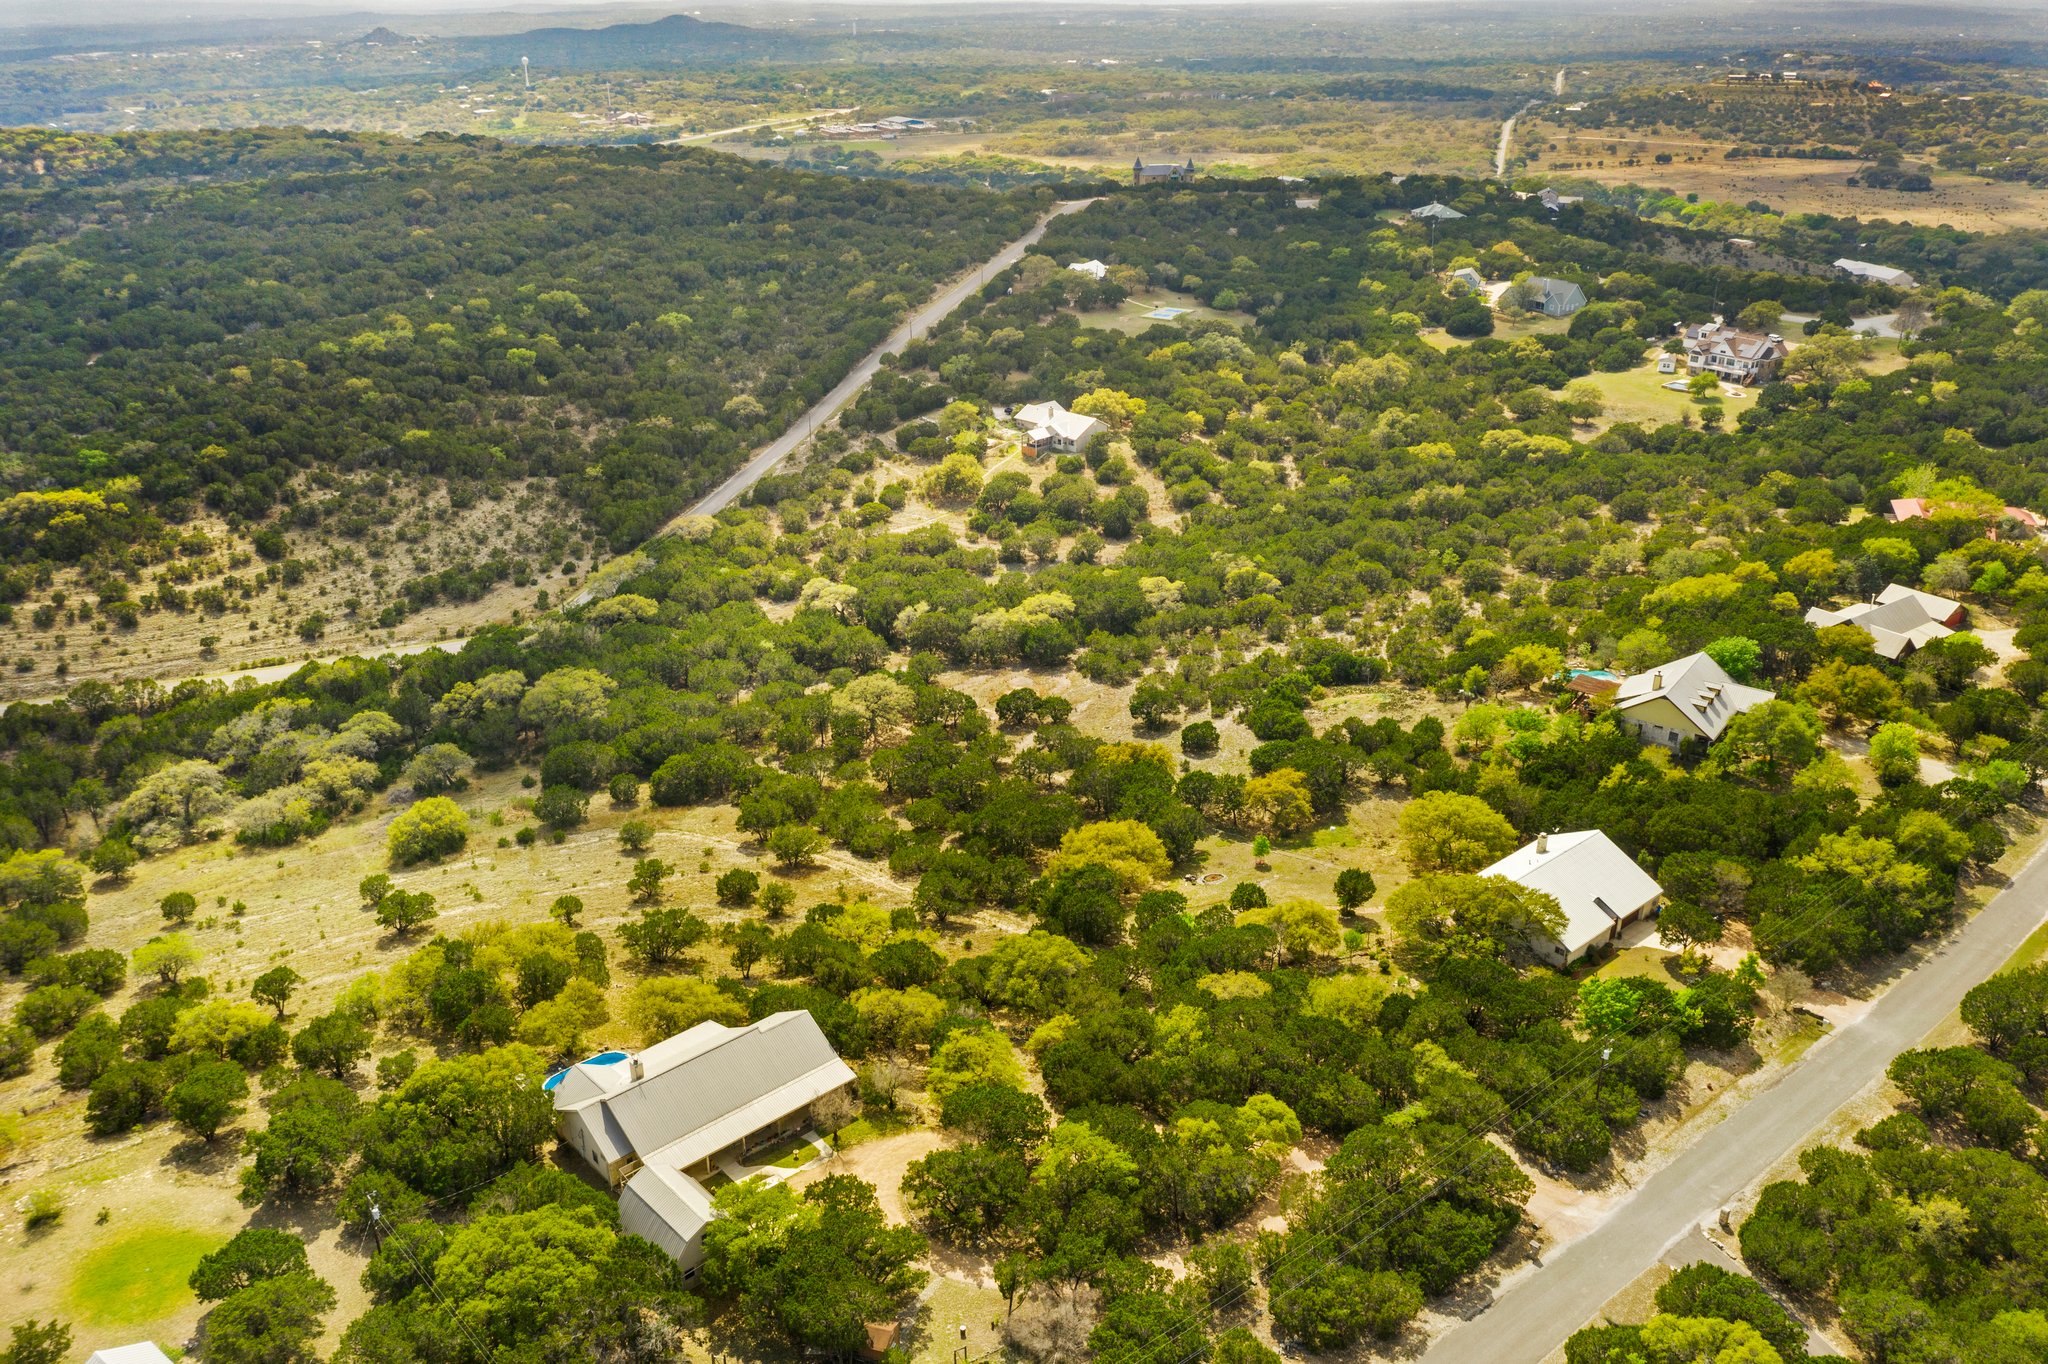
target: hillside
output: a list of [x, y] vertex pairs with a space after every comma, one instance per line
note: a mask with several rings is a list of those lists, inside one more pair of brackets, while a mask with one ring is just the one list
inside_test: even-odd
[[[17, 140], [17, 163], [80, 164], [91, 184], [74, 190], [37, 177], [0, 195], [16, 244], [0, 288], [0, 378], [18, 398], [1, 414], [0, 595], [19, 604], [32, 592], [96, 600], [98, 629], [153, 653], [161, 625], [202, 615], [239, 657], [263, 657], [349, 627], [389, 631], [418, 611], [545, 583], [561, 564], [630, 548], [727, 472], [831, 385], [937, 283], [985, 257], [1030, 221], [1031, 204], [980, 192], [866, 184], [765, 169], [690, 150], [516, 150], [444, 140], [411, 148], [382, 139], [282, 140], [231, 132], [203, 137]], [[49, 675], [67, 655], [24, 640], [20, 658]], [[497, 509], [483, 533], [461, 526], [479, 504]], [[228, 180], [165, 184], [175, 171]], [[192, 652], [158, 658], [206, 670]]]

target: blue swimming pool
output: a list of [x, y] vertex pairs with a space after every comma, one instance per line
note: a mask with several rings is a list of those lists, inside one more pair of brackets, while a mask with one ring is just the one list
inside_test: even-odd
[[[578, 1064], [593, 1065], [610, 1065], [629, 1059], [628, 1054], [620, 1051], [606, 1051], [587, 1058]], [[570, 1067], [549, 1076], [544, 1082], [544, 1090], [551, 1091], [558, 1086]]]

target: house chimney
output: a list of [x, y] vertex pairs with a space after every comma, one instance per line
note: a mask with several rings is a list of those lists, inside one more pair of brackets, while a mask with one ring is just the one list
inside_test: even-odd
[[631, 1079], [636, 1082], [644, 1079], [644, 1066], [642, 1061], [637, 1055], [629, 1060], [629, 1071]]
[[1547, 840], [1548, 836], [1547, 831], [1539, 831], [1536, 841], [1536, 852], [1539, 854], [1547, 854], [1548, 848]]
[[1660, 690], [1664, 687], [1662, 670], [1660, 668], [1653, 673], [1653, 689]]

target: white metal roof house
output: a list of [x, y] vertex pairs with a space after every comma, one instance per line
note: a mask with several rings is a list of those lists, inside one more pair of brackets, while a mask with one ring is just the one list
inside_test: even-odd
[[1097, 418], [1073, 413], [1055, 400], [1022, 406], [1015, 414], [1015, 422], [1025, 433], [1027, 441], [1035, 448], [1069, 452], [1083, 448], [1094, 436], [1108, 430], [1108, 426]]
[[94, 1352], [85, 1364], [172, 1364], [169, 1358], [155, 1343], [146, 1341], [123, 1346], [111, 1347]]
[[1714, 743], [1734, 717], [1775, 697], [1773, 692], [1734, 681], [1708, 654], [1696, 653], [1664, 664], [1650, 671], [1623, 679], [1613, 696], [1613, 708], [1623, 724], [1648, 743], [1656, 743], [1676, 752], [1689, 738]]
[[1552, 895], [1566, 915], [1566, 926], [1557, 938], [1540, 938], [1534, 943], [1540, 956], [1560, 967], [1581, 957], [1598, 944], [1618, 939], [1624, 926], [1651, 916], [1663, 893], [1661, 887], [1601, 830], [1544, 834], [1481, 871], [1481, 876], [1500, 876], [1519, 885]]
[[1815, 606], [1806, 613], [1805, 620], [1817, 629], [1840, 624], [1854, 625], [1871, 636], [1877, 655], [1895, 662], [1925, 644], [1948, 636], [1965, 620], [1964, 608], [1960, 602], [1892, 583], [1871, 603], [1861, 603], [1837, 610]]
[[1425, 220], [1432, 219], [1442, 221], [1464, 219], [1467, 215], [1439, 202], [1434, 201], [1410, 210], [1411, 218]]
[[1905, 289], [1917, 288], [1916, 277], [1901, 269], [1847, 258], [1840, 258], [1833, 263], [1835, 268], [1853, 277]]
[[1072, 262], [1067, 266], [1068, 270], [1084, 274], [1098, 281], [1105, 279], [1110, 267], [1098, 260], [1092, 260]]
[[711, 1197], [699, 1180], [712, 1174], [722, 1157], [738, 1156], [799, 1132], [810, 1124], [812, 1104], [856, 1080], [807, 1011], [785, 1011], [739, 1029], [708, 1021], [635, 1053], [603, 1052], [549, 1078], [560, 1138], [618, 1190], [622, 1229], [660, 1245], [692, 1273], [702, 1257], [701, 1232], [712, 1216]]

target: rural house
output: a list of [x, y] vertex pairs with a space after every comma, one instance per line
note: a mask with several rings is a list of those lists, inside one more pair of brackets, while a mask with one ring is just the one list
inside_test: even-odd
[[1613, 708], [1621, 723], [1644, 740], [1677, 752], [1688, 739], [1714, 743], [1734, 717], [1775, 697], [1773, 692], [1737, 682], [1706, 653], [1695, 653], [1622, 680], [1613, 694]]
[[1073, 413], [1057, 402], [1048, 401], [1027, 405], [1018, 409], [1015, 415], [1016, 424], [1024, 431], [1026, 440], [1034, 449], [1070, 452], [1082, 449], [1096, 435], [1109, 430], [1105, 423], [1096, 418]]
[[1833, 263], [1836, 269], [1854, 278], [1884, 284], [1903, 289], [1912, 289], [1918, 286], [1916, 277], [1901, 269], [1842, 257]]
[[808, 1011], [779, 1012], [741, 1029], [707, 1021], [635, 1053], [603, 1052], [549, 1078], [560, 1138], [618, 1191], [621, 1226], [667, 1250], [692, 1275], [702, 1258], [701, 1232], [713, 1215], [710, 1195], [701, 1181], [741, 1157], [807, 1129], [815, 1102], [854, 1084], [855, 1074], [838, 1056]]
[[1445, 221], [1464, 219], [1467, 215], [1439, 202], [1434, 201], [1410, 210], [1410, 216], [1415, 219]]
[[96, 1351], [87, 1359], [86, 1364], [172, 1364], [169, 1358], [155, 1343], [146, 1341], [123, 1346], [110, 1347]]
[[1172, 163], [1147, 163], [1139, 158], [1134, 160], [1132, 172], [1132, 185], [1189, 181], [1195, 177], [1196, 167], [1191, 157], [1184, 165]]
[[1573, 282], [1547, 277], [1535, 276], [1524, 282], [1531, 291], [1531, 309], [1549, 317], [1569, 317], [1587, 305], [1587, 297], [1582, 287]]
[[1838, 609], [1815, 607], [1806, 612], [1805, 620], [1817, 629], [1842, 624], [1853, 625], [1871, 636], [1878, 656], [1895, 662], [1925, 644], [1948, 636], [1964, 623], [1965, 613], [1962, 603], [1892, 583], [1873, 601]]
[[1469, 266], [1459, 268], [1450, 272], [1450, 281], [1476, 293], [1485, 288], [1486, 281], [1478, 271]]
[[1567, 923], [1557, 938], [1541, 937], [1533, 942], [1539, 955], [1560, 968], [1581, 957], [1601, 943], [1616, 941], [1625, 926], [1652, 916], [1663, 893], [1661, 887], [1601, 830], [1547, 833], [1482, 870], [1481, 876], [1500, 876], [1516, 884], [1552, 895], [1564, 913]]
[[1689, 373], [1708, 373], [1744, 385], [1769, 382], [1789, 352], [1788, 344], [1779, 335], [1749, 332], [1715, 321], [1684, 329], [1683, 340]]
[[[1897, 523], [1931, 517], [1938, 510], [1962, 510], [1967, 514], [1970, 510], [1961, 503], [1933, 503], [1921, 498], [1897, 498], [1890, 501], [1887, 519]], [[2002, 518], [2015, 522], [2032, 534], [2039, 535], [2048, 528], [2048, 517], [2023, 507], [2007, 504], [2002, 509]], [[1998, 530], [1994, 528], [1988, 532], [1988, 538], [1998, 539]]]
[[1086, 275], [1098, 281], [1105, 279], [1109, 269], [1106, 264], [1098, 260], [1092, 260], [1072, 262], [1067, 266], [1068, 270]]

